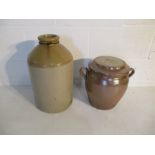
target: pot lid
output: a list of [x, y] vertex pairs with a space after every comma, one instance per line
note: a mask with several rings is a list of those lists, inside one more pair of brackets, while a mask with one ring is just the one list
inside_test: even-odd
[[109, 56], [102, 56], [95, 58], [94, 61], [98, 67], [99, 67], [103, 69], [112, 70], [118, 70], [122, 69], [125, 65], [125, 62], [122, 60], [121, 59]]
[[89, 67], [96, 72], [99, 72], [109, 76], [121, 76], [128, 73], [129, 71], [129, 67], [126, 63], [126, 62], [119, 58], [110, 56], [100, 56], [96, 58], [89, 64]]

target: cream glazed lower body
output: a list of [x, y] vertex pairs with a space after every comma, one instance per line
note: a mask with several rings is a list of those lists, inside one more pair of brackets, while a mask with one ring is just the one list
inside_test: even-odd
[[33, 90], [35, 98], [35, 103], [37, 107], [41, 110], [45, 112], [54, 113], [63, 111], [68, 108], [71, 103], [72, 103], [72, 99], [73, 79], [73, 62], [72, 62], [56, 67], [50, 67], [46, 68], [36, 67], [29, 65], [29, 69], [32, 83]]

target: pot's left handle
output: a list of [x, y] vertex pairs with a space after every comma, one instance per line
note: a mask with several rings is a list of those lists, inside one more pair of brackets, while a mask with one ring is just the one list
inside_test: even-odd
[[89, 69], [85, 67], [81, 67], [79, 71], [82, 78], [83, 77], [85, 79], [86, 79], [86, 75], [88, 70]]

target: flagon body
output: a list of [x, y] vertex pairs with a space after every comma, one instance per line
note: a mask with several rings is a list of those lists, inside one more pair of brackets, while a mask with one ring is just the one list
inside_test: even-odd
[[32, 51], [28, 57], [28, 63], [31, 80], [34, 94], [35, 98], [35, 103], [37, 107], [41, 110], [45, 112], [54, 113], [63, 111], [68, 108], [72, 101], [73, 78], [73, 58], [70, 52], [64, 46], [59, 43], [59, 36], [52, 34], [45, 34], [47, 35], [42, 35], [38, 37], [39, 41], [39, 43]]

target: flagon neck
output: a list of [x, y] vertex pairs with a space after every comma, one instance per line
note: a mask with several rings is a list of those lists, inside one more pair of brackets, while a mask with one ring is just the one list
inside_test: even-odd
[[59, 42], [59, 36], [54, 34], [45, 34], [38, 36], [39, 43], [42, 44], [58, 44]]

